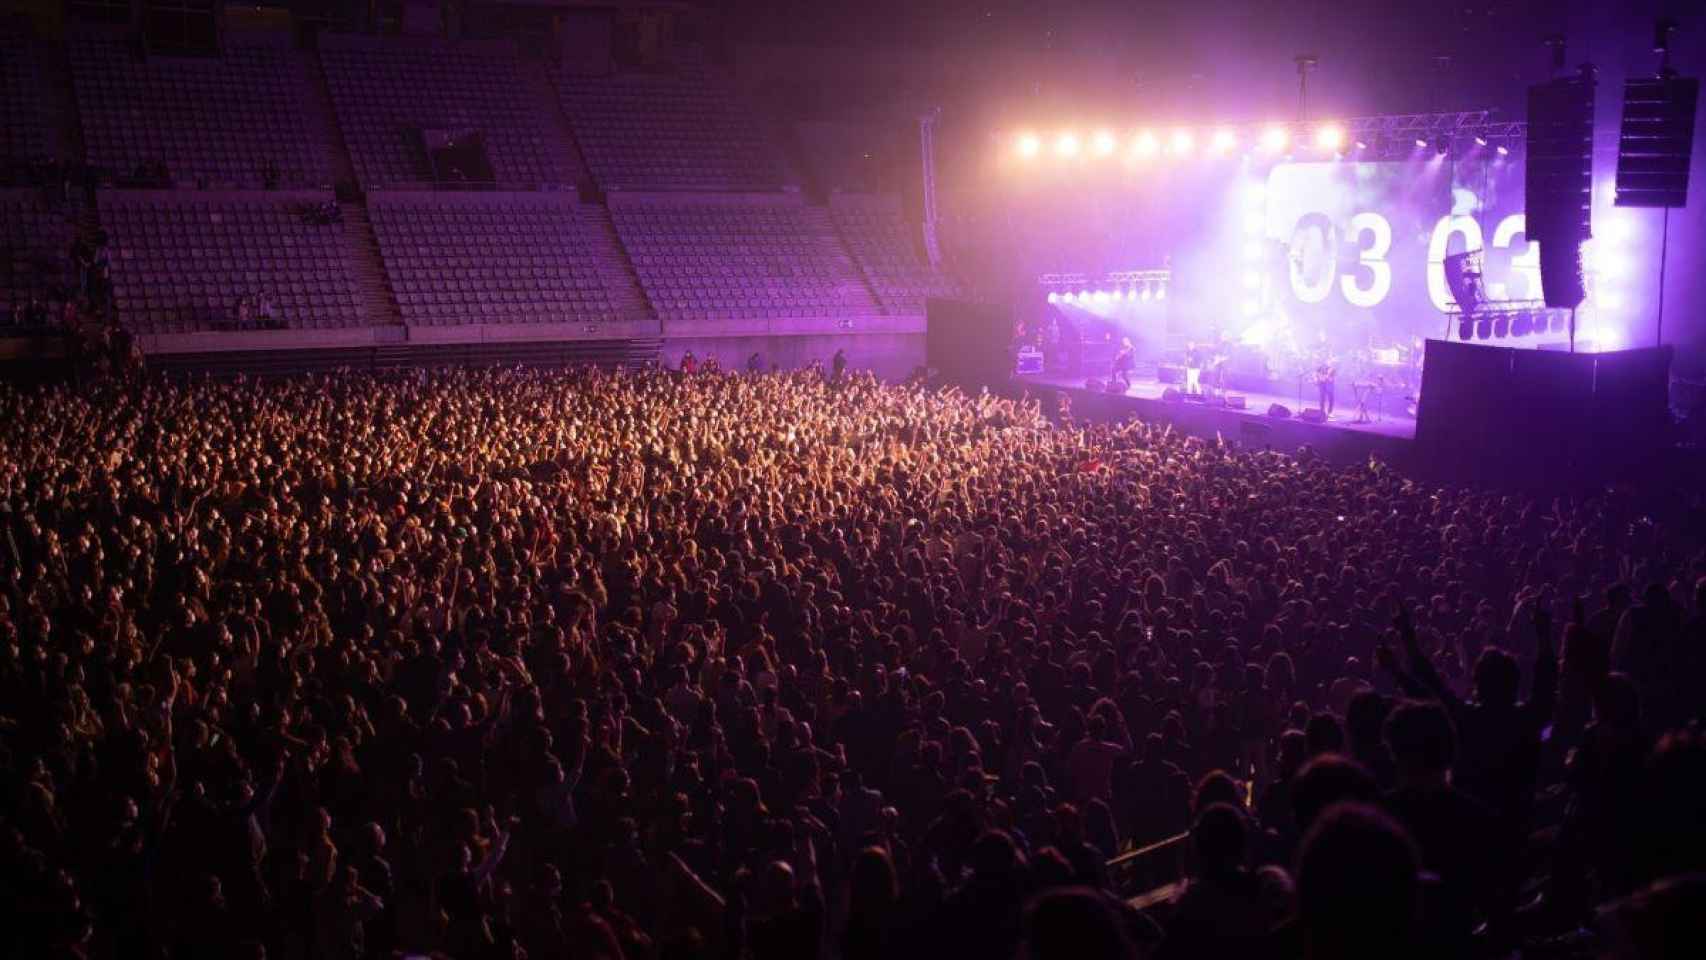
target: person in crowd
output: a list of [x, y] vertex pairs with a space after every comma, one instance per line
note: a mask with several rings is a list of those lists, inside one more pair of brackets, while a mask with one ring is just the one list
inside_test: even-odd
[[[1607, 897], [1642, 897], [1706, 867], [1703, 755], [1681, 676], [1698, 676], [1703, 557], [1692, 499], [1616, 488], [1551, 503], [1418, 483], [1377, 464], [1345, 465], [1204, 441], [1139, 421], [1050, 421], [1037, 401], [882, 383], [865, 372], [707, 376], [500, 368], [186, 381], [154, 378], [0, 392], [0, 888], [0, 914], [19, 956], [195, 956], [740, 958], [963, 954], [997, 958], [1211, 953], [1231, 937], [1252, 956], [1395, 957], [1513, 912], [1539, 787], [1558, 785], [1567, 804], [1558, 923], [1576, 923]], [[1560, 667], [1549, 620], [1568, 597], [1599, 596], [1622, 582], [1632, 597], [1595, 667], [1592, 617], [1572, 614]], [[1185, 892], [1141, 915], [1124, 906], [1126, 877], [1163, 879], [1154, 863], [1107, 866], [1116, 856], [1174, 857], [1194, 851]], [[1545, 763], [1560, 673], [1590, 696], [1571, 762]], [[1382, 649], [1392, 609], [1400, 655]]]

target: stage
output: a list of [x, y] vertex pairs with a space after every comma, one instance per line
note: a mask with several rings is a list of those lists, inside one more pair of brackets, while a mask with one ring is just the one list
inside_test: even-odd
[[[1246, 408], [1240, 410], [1212, 403], [1162, 399], [1169, 386], [1151, 378], [1132, 384], [1126, 395], [1086, 390], [1084, 378], [1045, 373], [1013, 376], [1013, 385], [1034, 394], [1055, 389], [1069, 395], [1074, 418], [1119, 418], [1133, 416], [1152, 422], [1170, 423], [1177, 429], [1206, 438], [1222, 437], [1248, 447], [1293, 451], [1306, 445], [1338, 461], [1364, 460], [1371, 454], [1392, 462], [1407, 456], [1415, 438], [1416, 420], [1402, 415], [1403, 396], [1383, 396], [1383, 410], [1370, 400], [1371, 422], [1355, 423], [1355, 402], [1348, 384], [1341, 384], [1333, 418], [1317, 424], [1301, 420], [1297, 394], [1243, 393]], [[1271, 417], [1267, 411], [1274, 403], [1286, 407], [1292, 415], [1286, 418]], [[1308, 409], [1316, 406], [1313, 388], [1305, 398]]]

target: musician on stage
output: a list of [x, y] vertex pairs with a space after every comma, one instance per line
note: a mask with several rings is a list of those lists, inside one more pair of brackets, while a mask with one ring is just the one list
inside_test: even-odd
[[1317, 365], [1314, 375], [1315, 382], [1318, 390], [1318, 404], [1324, 416], [1330, 418], [1334, 408], [1335, 392], [1336, 362], [1330, 357], [1323, 357]]
[[1187, 344], [1185, 357], [1186, 375], [1185, 394], [1190, 395], [1198, 395], [1202, 394], [1201, 381], [1201, 375], [1205, 357], [1204, 349], [1193, 341]]
[[1119, 386], [1119, 391], [1124, 392], [1129, 388], [1132, 372], [1135, 367], [1135, 350], [1130, 338], [1122, 338], [1121, 345], [1113, 360], [1110, 380]]

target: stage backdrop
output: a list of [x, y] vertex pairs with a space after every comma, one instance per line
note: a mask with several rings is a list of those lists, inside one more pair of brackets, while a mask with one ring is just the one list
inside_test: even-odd
[[[1367, 163], [1343, 161], [1280, 164], [1248, 175], [1236, 189], [1229, 218], [1237, 229], [1222, 231], [1216, 241], [1219, 263], [1243, 262], [1240, 284], [1221, 284], [1220, 308], [1243, 319], [1233, 326], [1243, 339], [1306, 353], [1325, 347], [1334, 350], [1368, 346], [1371, 337], [1399, 343], [1442, 334], [1445, 313], [1454, 303], [1446, 278], [1446, 257], [1468, 250], [1483, 250], [1485, 291], [1489, 301], [1538, 299], [1538, 246], [1527, 241], [1522, 210], [1522, 166], [1487, 149], [1481, 159], [1447, 160], [1428, 148], [1411, 161]], [[1200, 255], [1192, 259], [1199, 270], [1205, 265]]]

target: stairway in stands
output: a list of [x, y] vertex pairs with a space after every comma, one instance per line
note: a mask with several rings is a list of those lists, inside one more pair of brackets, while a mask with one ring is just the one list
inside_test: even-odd
[[402, 325], [402, 318], [383, 266], [383, 261], [376, 236], [364, 202], [341, 204], [348, 248], [351, 252], [353, 270], [366, 317], [371, 326]]
[[564, 169], [565, 183], [583, 190], [591, 186], [590, 176], [573, 133], [572, 126], [562, 106], [556, 87], [548, 75], [550, 67], [546, 61], [523, 59], [517, 65], [525, 86], [543, 120], [542, 127], [552, 152], [560, 158]]
[[885, 313], [876, 296], [868, 278], [849, 252], [848, 248], [826, 207], [806, 206], [806, 218], [811, 225], [813, 239], [820, 255], [835, 264], [842, 281], [840, 286], [842, 305], [849, 308], [853, 314], [864, 316], [877, 316]]
[[635, 330], [657, 331], [659, 327], [632, 263], [615, 227], [608, 208], [601, 204], [579, 204], [575, 214], [590, 225], [599, 239], [597, 266], [618, 321]]
[[318, 52], [310, 50], [303, 54], [304, 100], [310, 113], [317, 117], [330, 160], [330, 167], [341, 198], [347, 246], [368, 324], [372, 326], [402, 325], [402, 318], [385, 272], [377, 238], [368, 215], [364, 198], [356, 188], [356, 177], [351, 157], [336, 118], [336, 114]]

